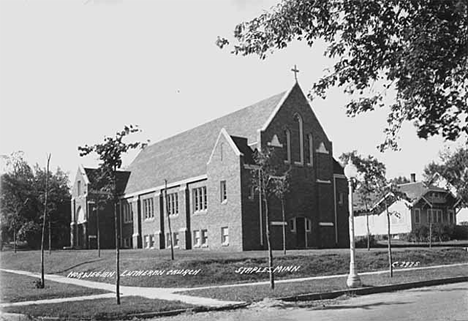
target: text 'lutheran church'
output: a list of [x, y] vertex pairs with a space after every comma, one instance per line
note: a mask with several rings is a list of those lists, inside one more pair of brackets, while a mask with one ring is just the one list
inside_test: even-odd
[[[285, 196], [286, 245], [289, 249], [344, 247], [349, 246], [348, 221], [348, 194], [347, 183], [342, 167], [332, 156], [332, 143], [327, 137], [297, 82], [289, 91], [276, 95], [245, 108], [149, 146], [142, 150], [126, 171], [118, 172], [118, 187], [120, 195], [119, 220], [120, 246], [124, 248], [167, 249], [171, 245], [168, 224], [169, 215], [174, 247], [180, 249], [201, 249], [235, 251], [266, 249], [265, 210], [252, 186], [252, 171], [255, 167], [253, 154], [256, 149], [273, 148], [290, 168], [289, 192]], [[99, 239], [101, 248], [110, 248], [115, 246], [113, 205], [96, 208], [96, 196], [93, 192], [92, 169], [79, 167], [72, 191], [71, 246], [75, 248], [96, 248]], [[283, 240], [282, 212], [278, 202], [273, 202], [270, 211], [272, 245], [274, 249], [281, 249]], [[167, 205], [164, 199], [167, 191]]]

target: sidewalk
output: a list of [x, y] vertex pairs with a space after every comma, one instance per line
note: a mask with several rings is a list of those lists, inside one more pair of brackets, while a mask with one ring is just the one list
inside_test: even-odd
[[[120, 292], [122, 296], [138, 296], [150, 299], [156, 299], [178, 301], [194, 305], [208, 307], [221, 307], [235, 305], [243, 303], [235, 301], [223, 301], [209, 298], [192, 296], [174, 293], [191, 289], [185, 288], [158, 288], [140, 287], [120, 286]], [[6, 307], [18, 305], [44, 304], [51, 303], [69, 302], [72, 301], [100, 299], [106, 297], [111, 297], [115, 296], [115, 285], [111, 284], [80, 279], [70, 278], [64, 276], [49, 274], [45, 274], [44, 278], [50, 281], [69, 284], [108, 291], [113, 293], [101, 295], [97, 295], [81, 297], [73, 297], [57, 299], [53, 299], [34, 301], [29, 301], [13, 303], [0, 303], [0, 307]], [[26, 271], [4, 269], [0, 269], [0, 271], [33, 277], [40, 278], [40, 274]]]
[[[178, 292], [186, 292], [204, 289], [225, 288], [245, 286], [253, 286], [269, 284], [269, 281], [257, 282], [225, 285], [219, 285], [191, 288], [155, 288], [120, 286], [121, 296], [138, 296], [150, 299], [171, 300], [175, 300], [198, 306], [205, 310], [214, 310], [226, 308], [244, 307], [248, 305], [244, 302], [230, 301], [225, 301], [202, 297], [192, 296], [184, 294], [178, 294]], [[334, 298], [346, 293], [352, 292], [358, 295], [363, 295], [382, 292], [387, 292], [412, 288], [416, 287], [437, 285], [445, 283], [461, 282], [468, 281], [468, 277], [463, 277], [441, 280], [433, 280], [387, 286], [382, 286], [370, 288], [362, 288], [343, 291], [337, 291], [322, 293], [306, 294], [282, 298], [280, 299], [286, 301], [313, 300], [329, 298]], [[107, 298], [115, 296], [115, 285], [99, 282], [70, 278], [64, 276], [45, 274], [45, 279], [56, 282], [64, 283], [109, 291], [110, 293], [97, 295], [32, 301], [9, 303], [1, 303], [0, 307], [17, 306], [21, 306], [33, 304], [39, 304], [56, 303]], [[277, 280], [276, 283], [287, 283], [302, 282], [312, 280], [321, 280], [346, 277], [346, 274], [292, 279]], [[419, 270], [436, 269], [457, 266], [468, 266], [468, 262], [455, 264], [423, 267], [395, 269], [395, 273], [414, 270]], [[14, 270], [0, 269], [2, 271], [33, 277], [41, 277], [38, 273]], [[360, 275], [371, 275], [388, 273], [388, 271], [361, 272]]]

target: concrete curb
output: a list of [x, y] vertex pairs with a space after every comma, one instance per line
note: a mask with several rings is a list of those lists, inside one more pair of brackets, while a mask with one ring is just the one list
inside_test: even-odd
[[434, 286], [468, 281], [468, 276], [466, 277], [458, 277], [441, 279], [422, 281], [398, 284], [370, 287], [364, 287], [353, 289], [335, 291], [320, 293], [315, 293], [293, 296], [278, 298], [280, 300], [289, 302], [296, 301], [303, 301], [327, 299], [333, 299], [343, 295], [351, 294], [354, 295], [368, 295], [372, 294], [397, 291], [430, 286]]

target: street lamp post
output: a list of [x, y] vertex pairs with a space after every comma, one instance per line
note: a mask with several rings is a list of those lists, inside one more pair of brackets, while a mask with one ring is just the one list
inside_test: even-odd
[[361, 287], [361, 281], [356, 271], [355, 266], [355, 252], [354, 229], [354, 222], [353, 199], [353, 190], [352, 181], [356, 178], [357, 174], [357, 170], [356, 166], [352, 162], [350, 158], [347, 164], [344, 169], [345, 175], [348, 181], [348, 187], [349, 195], [348, 199], [349, 213], [349, 225], [350, 247], [350, 272], [347, 279], [347, 286], [351, 288]]

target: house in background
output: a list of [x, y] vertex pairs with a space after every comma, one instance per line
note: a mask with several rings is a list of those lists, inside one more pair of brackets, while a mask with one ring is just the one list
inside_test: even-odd
[[[265, 209], [252, 185], [252, 171], [257, 170], [252, 157], [256, 150], [272, 149], [290, 171], [290, 190], [285, 199], [285, 207], [287, 230], [286, 243], [287, 249], [345, 247], [349, 245], [347, 198], [347, 183], [342, 167], [332, 157], [333, 147], [297, 82], [289, 91], [276, 95], [245, 108], [149, 146], [142, 150], [126, 170], [129, 176], [122, 188], [119, 209], [120, 246], [129, 248], [164, 249], [173, 246], [179, 249], [211, 249], [227, 251], [258, 250], [267, 248], [266, 233]], [[94, 235], [95, 217], [88, 204], [92, 197], [78, 184], [92, 185], [92, 181], [85, 176], [90, 169], [82, 169], [78, 173], [73, 190], [72, 246], [91, 248], [95, 245], [85, 238]], [[270, 208], [272, 246], [276, 249], [282, 248], [282, 212], [279, 200], [272, 200]], [[113, 236], [113, 222], [101, 226], [101, 232]], [[168, 218], [173, 234], [169, 234]]]
[[[390, 213], [398, 213], [398, 215], [391, 215], [390, 225], [391, 235], [407, 234], [424, 225], [429, 227], [430, 224], [447, 225], [456, 225], [456, 214], [461, 208], [461, 199], [457, 194], [456, 189], [443, 178], [440, 174], [436, 173], [428, 183], [416, 182], [415, 174], [411, 174], [411, 182], [398, 185], [401, 191], [406, 194], [408, 200], [397, 200], [392, 202], [388, 209]], [[373, 205], [372, 213], [367, 216], [364, 210], [355, 217], [355, 236], [367, 236], [367, 221], [368, 219], [370, 233], [375, 236], [380, 235], [387, 235], [387, 221], [386, 210], [384, 206], [379, 206], [384, 204], [384, 199], [381, 199]], [[387, 199], [392, 196], [387, 196]]]

